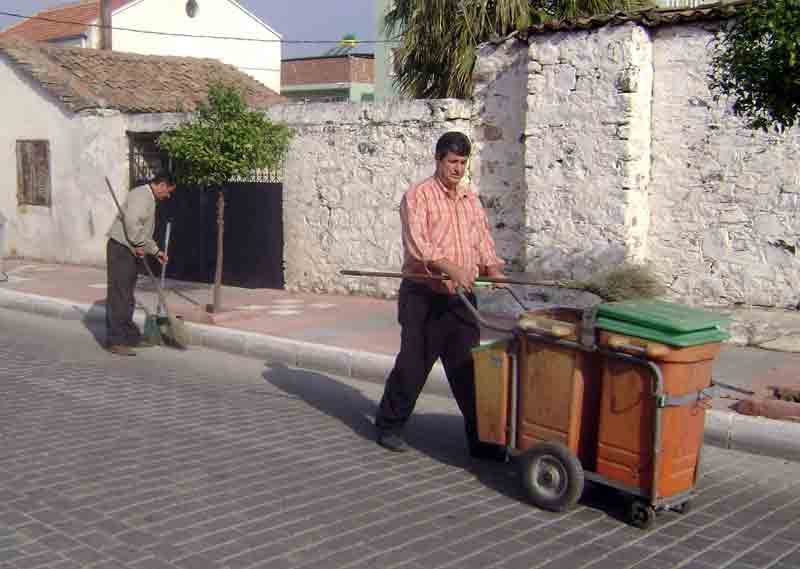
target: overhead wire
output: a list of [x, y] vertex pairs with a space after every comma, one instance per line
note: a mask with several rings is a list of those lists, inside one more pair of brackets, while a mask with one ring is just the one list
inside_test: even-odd
[[[201, 34], [193, 34], [174, 32], [169, 32], [103, 25], [99, 23], [90, 23], [65, 20], [34, 15], [25, 15], [12, 12], [0, 11], [0, 15], [28, 20], [38, 20], [46, 22], [113, 30], [153, 35], [202, 39], [229, 40], [262, 43], [305, 44], [339, 44], [353, 40], [292, 40], [213, 35]], [[359, 44], [372, 44], [395, 43], [395, 40], [354, 40]]]

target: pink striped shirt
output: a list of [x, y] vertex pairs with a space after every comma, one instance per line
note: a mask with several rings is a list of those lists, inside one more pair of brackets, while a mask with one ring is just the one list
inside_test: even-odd
[[[485, 272], [488, 266], [502, 266], [505, 262], [496, 255], [495, 244], [490, 231], [487, 217], [476, 193], [469, 187], [459, 186], [457, 195], [451, 198], [447, 188], [434, 176], [410, 188], [403, 197], [400, 208], [404, 253], [403, 272], [433, 274], [430, 262], [446, 259], [464, 268], [471, 269], [473, 278]], [[448, 292], [447, 288], [438, 283], [426, 281], [429, 286], [438, 292]]]

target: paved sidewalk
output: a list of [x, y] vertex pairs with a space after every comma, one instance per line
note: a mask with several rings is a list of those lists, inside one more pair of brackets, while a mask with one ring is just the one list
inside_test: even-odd
[[590, 484], [572, 511], [554, 514], [527, 503], [516, 466], [467, 459], [462, 423], [455, 403], [447, 397], [423, 396], [406, 433], [412, 450], [400, 456], [374, 444], [372, 422], [382, 386], [207, 350], [150, 350], [147, 357], [119, 358], [97, 348], [98, 322], [86, 328], [78, 323], [0, 309], [0, 569], [796, 569], [800, 546], [800, 463], [707, 446], [689, 513], [663, 512], [652, 530], [645, 531], [626, 525], [624, 496]]
[[[167, 280], [168, 297], [172, 310], [189, 322], [195, 343], [213, 349], [261, 358], [311, 370], [359, 379], [382, 381], [390, 369], [399, 346], [399, 327], [396, 321], [396, 302], [389, 300], [353, 296], [294, 293], [278, 290], [223, 287], [223, 310], [211, 324], [204, 306], [211, 301], [211, 285]], [[73, 320], [104, 319], [105, 271], [100, 268], [7, 260], [4, 265], [10, 281], [0, 284], [0, 306], [19, 309]], [[706, 440], [717, 446], [800, 460], [800, 424], [739, 415], [728, 409], [740, 396], [732, 392], [723, 392], [707, 415]], [[726, 346], [715, 363], [714, 376], [719, 381], [757, 391], [769, 385], [800, 386], [800, 353], [732, 346]], [[770, 329], [767, 340], [792, 349], [800, 329], [800, 316], [782, 311], [780, 318], [751, 311], [745, 317], [748, 331]], [[147, 279], [141, 278], [137, 291], [137, 301], [152, 311], [158, 300]], [[433, 371], [432, 383], [445, 386], [442, 370], [438, 367]], [[774, 322], [779, 322], [784, 335], [776, 338]], [[502, 305], [493, 297], [486, 297], [486, 304]]]

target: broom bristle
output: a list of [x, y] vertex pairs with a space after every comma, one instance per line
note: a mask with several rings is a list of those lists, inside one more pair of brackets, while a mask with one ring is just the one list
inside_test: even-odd
[[188, 348], [191, 343], [191, 336], [184, 323], [180, 319], [168, 312], [166, 319], [166, 324], [162, 329], [162, 334], [167, 341], [176, 347], [184, 349]]
[[640, 298], [653, 298], [664, 294], [666, 289], [648, 266], [624, 263], [618, 266], [603, 272], [585, 281], [569, 281], [569, 286], [588, 291], [610, 302]]

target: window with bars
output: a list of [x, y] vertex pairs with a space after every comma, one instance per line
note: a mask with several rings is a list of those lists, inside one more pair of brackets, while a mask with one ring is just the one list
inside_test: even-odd
[[18, 205], [51, 206], [51, 174], [49, 140], [18, 140], [16, 144], [17, 161]]

